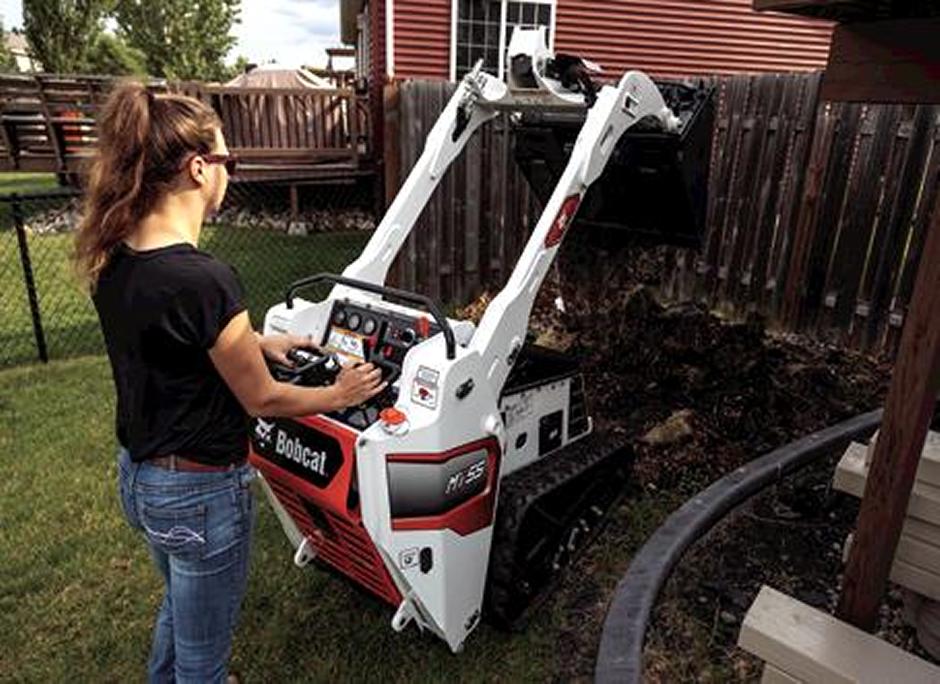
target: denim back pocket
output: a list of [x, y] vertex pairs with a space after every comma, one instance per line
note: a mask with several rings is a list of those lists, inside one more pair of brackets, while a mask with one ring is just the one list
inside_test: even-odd
[[207, 547], [206, 530], [206, 517], [207, 507], [203, 504], [185, 508], [170, 508], [142, 506], [140, 522], [151, 545], [167, 554], [183, 560], [200, 560], [204, 555]]

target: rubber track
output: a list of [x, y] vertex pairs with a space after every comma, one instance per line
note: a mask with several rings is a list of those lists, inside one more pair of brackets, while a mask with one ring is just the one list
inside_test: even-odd
[[[617, 465], [622, 466], [623, 479], [625, 484], [631, 460], [626, 438], [593, 433], [506, 477], [501, 483], [488, 573], [485, 612], [490, 621], [504, 628], [516, 629], [522, 626], [532, 610], [548, 596], [570, 563], [553, 577], [530, 601], [523, 611], [519, 612], [512, 606], [516, 600], [516, 587], [519, 569], [516, 560], [518, 534], [532, 505], [593, 468], [605, 477]], [[626, 487], [604, 513], [604, 521], [592, 529], [590, 537], [578, 549], [579, 556], [603, 527], [610, 512], [620, 500]], [[614, 457], [622, 459], [620, 464], [609, 463], [610, 468], [604, 467], [606, 461]], [[567, 517], [571, 511], [567, 512], [562, 517]]]

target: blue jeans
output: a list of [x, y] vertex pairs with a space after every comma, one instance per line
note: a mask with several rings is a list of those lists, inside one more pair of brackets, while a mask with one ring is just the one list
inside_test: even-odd
[[223, 472], [172, 471], [144, 463], [132, 463], [126, 450], [119, 451], [119, 482], [122, 506], [129, 523], [146, 537], [155, 563], [165, 583], [165, 595], [157, 616], [149, 665], [149, 682], [204, 683], [225, 681], [233, 634], [246, 585], [254, 507], [250, 483], [255, 471], [248, 464]]

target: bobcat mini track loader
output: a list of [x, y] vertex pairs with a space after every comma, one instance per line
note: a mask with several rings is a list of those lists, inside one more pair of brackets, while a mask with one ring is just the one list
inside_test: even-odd
[[[593, 432], [577, 362], [564, 355], [526, 343], [528, 320], [536, 294], [581, 204], [613, 155], [621, 157], [619, 167], [642, 171], [589, 203], [597, 225], [604, 227], [612, 211], [648, 224], [651, 211], [640, 206], [653, 190], [649, 178], [681, 179], [670, 203], [688, 207], [673, 223], [674, 232], [700, 221], [704, 195], [695, 182], [683, 183], [683, 139], [701, 110], [702, 97], [676, 115], [652, 80], [638, 71], [627, 72], [616, 85], [597, 87], [589, 79], [590, 63], [552, 54], [545, 47], [544, 30], [516, 30], [510, 48], [509, 86], [476, 68], [463, 79], [427, 138], [425, 149], [362, 254], [339, 275], [321, 274], [296, 282], [265, 317], [265, 333], [312, 334], [321, 352], [293, 351], [294, 367], [272, 367], [277, 378], [308, 385], [329, 384], [342, 363], [369, 361], [382, 369], [390, 389], [364, 405], [330, 414], [291, 419], [256, 419], [252, 429], [250, 457], [301, 566], [316, 558], [396, 608], [390, 624], [398, 632], [411, 622], [440, 636], [456, 653], [484, 614], [500, 623], [515, 624], [594, 534], [623, 491], [630, 460], [628, 449], [614, 438]], [[545, 208], [506, 286], [491, 302], [479, 324], [449, 319], [429, 298], [385, 286], [388, 269], [444, 173], [478, 128], [502, 111], [516, 112], [524, 147], [516, 152], [534, 187], [544, 193]], [[333, 287], [323, 301], [301, 300], [297, 291], [319, 283]], [[632, 126], [643, 132], [636, 139], [623, 136]], [[545, 119], [546, 108], [565, 119]]]

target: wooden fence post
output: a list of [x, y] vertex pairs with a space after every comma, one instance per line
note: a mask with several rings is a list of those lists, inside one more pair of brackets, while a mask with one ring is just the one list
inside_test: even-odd
[[358, 167], [359, 164], [358, 125], [357, 96], [353, 90], [347, 97], [345, 102], [346, 108], [345, 112], [347, 129], [349, 139], [350, 155], [351, 162]]
[[383, 164], [385, 193], [385, 208], [390, 205], [398, 191], [401, 183], [401, 145], [400, 88], [399, 83], [393, 81], [386, 85], [383, 92], [384, 106]]
[[837, 611], [838, 616], [860, 628], [870, 630], [875, 626], [879, 608], [891, 568], [929, 425], [934, 412], [940, 383], [940, 195], [938, 195], [921, 259], [918, 276], [903, 330], [901, 342], [885, 407], [884, 420], [877, 442], [864, 493], [854, 542], [851, 548]]
[[805, 282], [805, 274], [812, 249], [812, 242], [816, 236], [820, 209], [820, 200], [823, 190], [825, 174], [832, 149], [833, 137], [831, 129], [835, 124], [834, 117], [828, 116], [821, 107], [817, 114], [817, 122], [810, 147], [810, 154], [804, 177], [802, 195], [793, 195], [802, 198], [797, 211], [796, 226], [784, 288], [780, 318], [785, 325], [795, 328], [800, 322], [804, 304]]

